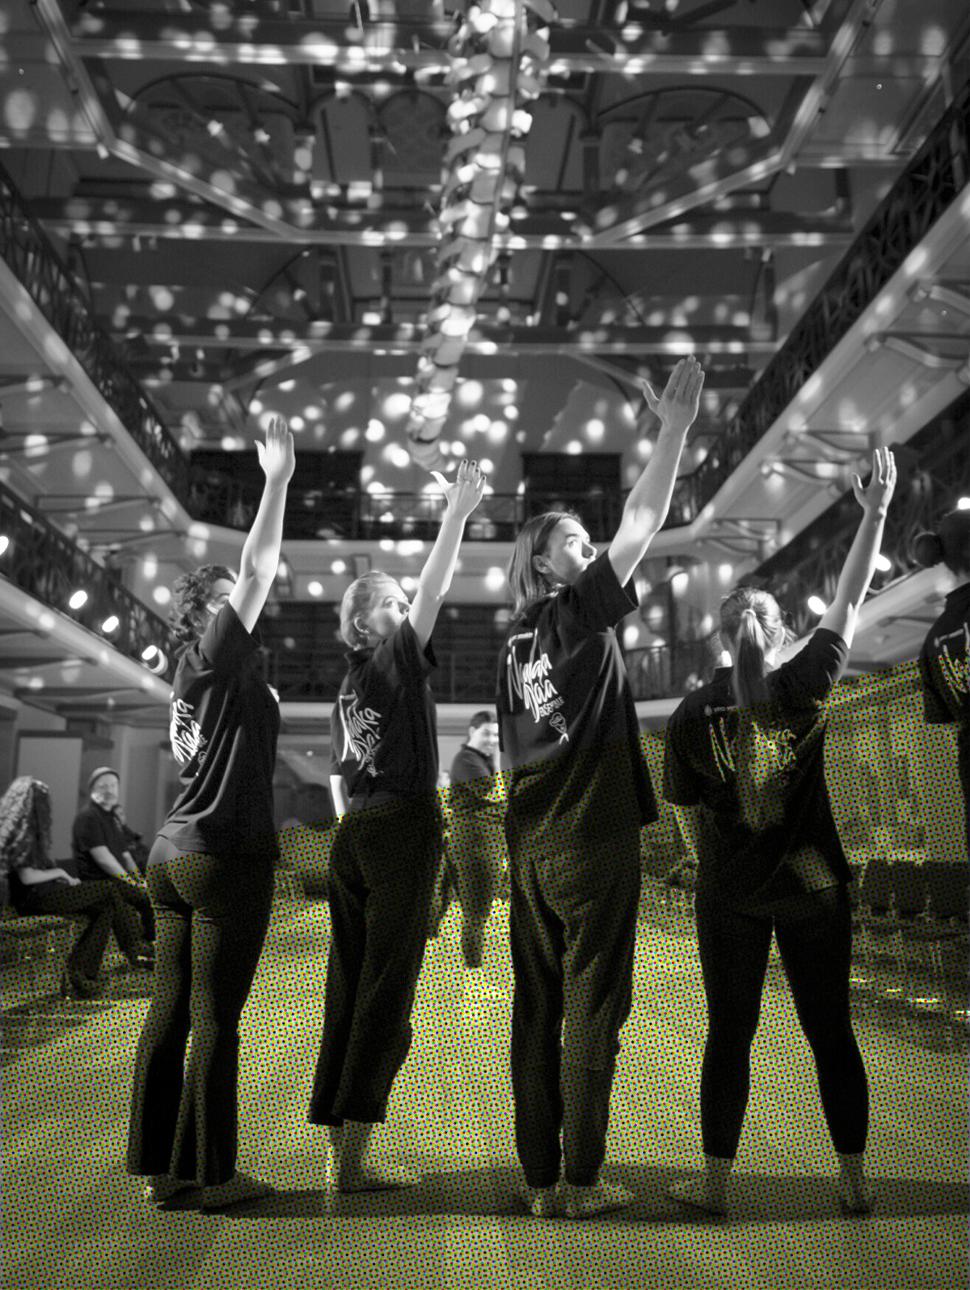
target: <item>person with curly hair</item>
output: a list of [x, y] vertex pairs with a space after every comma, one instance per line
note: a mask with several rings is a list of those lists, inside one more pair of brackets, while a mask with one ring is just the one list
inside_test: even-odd
[[0, 871], [9, 883], [11, 905], [21, 914], [51, 914], [81, 919], [82, 927], [71, 950], [59, 986], [64, 997], [91, 998], [99, 993], [98, 976], [110, 933], [114, 931], [119, 947], [134, 967], [150, 963], [149, 949], [142, 940], [139, 915], [123, 901], [109, 880], [83, 883], [50, 859], [51, 835], [50, 790], [46, 784], [27, 775], [14, 779], [0, 800]]
[[173, 683], [169, 741], [180, 770], [180, 793], [159, 831], [147, 863], [147, 882], [156, 913], [156, 974], [152, 1002], [138, 1045], [127, 1155], [128, 1172], [146, 1177], [145, 1199], [162, 1204], [177, 1193], [198, 1186], [203, 1209], [216, 1209], [268, 1194], [272, 1188], [236, 1169], [239, 1022], [256, 970], [270, 917], [278, 849], [273, 812], [273, 778], [280, 721], [278, 705], [262, 673], [257, 621], [278, 571], [287, 488], [295, 466], [292, 436], [284, 419], [275, 417], [256, 446], [265, 481], [259, 508], [242, 550], [238, 578], [227, 566], [207, 565], [175, 581], [172, 622], [183, 643]]

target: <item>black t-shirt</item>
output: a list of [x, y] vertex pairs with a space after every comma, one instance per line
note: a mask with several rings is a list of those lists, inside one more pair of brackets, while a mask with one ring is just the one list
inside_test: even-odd
[[512, 769], [505, 829], [512, 847], [519, 842], [560, 851], [582, 848], [609, 835], [635, 829], [657, 818], [656, 804], [640, 743], [640, 733], [628, 676], [613, 626], [638, 606], [632, 581], [622, 588], [604, 552], [570, 585], [530, 607], [512, 623], [499, 660], [497, 700], [501, 745]]
[[948, 593], [943, 612], [930, 629], [922, 648], [919, 663], [924, 695], [924, 714], [928, 724], [958, 723], [958, 752], [960, 775], [965, 797], [970, 798], [970, 582]]
[[495, 799], [497, 780], [496, 769], [491, 759], [468, 744], [463, 744], [454, 757], [450, 772], [451, 785], [449, 800], [453, 810], [466, 815], [493, 815], [504, 812], [504, 803]]
[[674, 804], [704, 806], [699, 815], [698, 887], [723, 895], [734, 904], [779, 898], [852, 880], [833, 818], [824, 776], [824, 747], [828, 698], [847, 661], [848, 646], [837, 633], [818, 628], [800, 653], [767, 676], [770, 703], [758, 713], [739, 713], [732, 690], [730, 669], [718, 668], [711, 683], [689, 694], [672, 714], [666, 730], [664, 796]]
[[224, 605], [200, 637], [181, 654], [174, 680], [170, 714], [170, 745], [180, 768], [181, 792], [159, 832], [184, 852], [199, 851], [229, 855], [243, 853], [278, 856], [273, 810], [273, 779], [280, 722], [279, 707], [263, 677], [258, 635], [246, 631], [231, 604]]
[[83, 880], [101, 880], [109, 876], [90, 855], [92, 847], [105, 846], [124, 868], [122, 857], [124, 852], [129, 849], [129, 843], [114, 812], [105, 809], [91, 799], [75, 818], [72, 829], [72, 850], [77, 868], [77, 876]]
[[331, 774], [343, 776], [349, 796], [376, 799], [434, 794], [437, 790], [438, 762], [435, 702], [427, 678], [437, 664], [430, 639], [422, 651], [411, 623], [406, 618], [394, 633], [371, 648], [354, 649], [347, 654], [349, 669], [341, 684], [331, 721]]

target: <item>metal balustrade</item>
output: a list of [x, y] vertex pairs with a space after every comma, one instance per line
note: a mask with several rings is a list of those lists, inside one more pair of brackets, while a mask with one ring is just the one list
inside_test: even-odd
[[[0, 482], [0, 532], [9, 542], [0, 559], [0, 574], [24, 592], [98, 634], [116, 650], [141, 664], [143, 651], [154, 645], [165, 657], [165, 668], [155, 673], [171, 679], [177, 642], [167, 623], [128, 591], [112, 574], [47, 521], [42, 514], [27, 504]], [[82, 608], [72, 611], [67, 604], [71, 595], [82, 589], [88, 594]], [[118, 618], [118, 626], [113, 632], [101, 632], [100, 625], [112, 615]]]
[[[965, 85], [749, 392], [706, 460], [693, 472], [678, 481], [666, 525], [673, 527], [691, 522], [745, 458], [961, 190], [970, 175], [970, 84]], [[189, 462], [126, 365], [124, 355], [92, 316], [87, 302], [7, 172], [0, 164], [0, 253], [59, 335], [64, 339], [146, 456], [193, 517], [232, 525], [247, 509], [228, 481], [215, 490], [190, 486]], [[347, 499], [329, 497], [293, 509], [294, 536], [314, 536], [309, 527], [333, 528], [337, 535], [370, 536], [353, 525], [379, 524], [379, 536], [412, 536], [402, 526], [431, 522], [430, 515], [422, 517], [418, 502], [393, 494], [394, 505], [378, 509], [380, 502], [361, 493], [358, 514]], [[489, 503], [496, 511], [484, 525], [482, 540], [505, 540], [519, 517], [517, 498], [495, 498]]]
[[[897, 451], [899, 479], [886, 521], [882, 553], [891, 560], [892, 568], [876, 578], [869, 594], [875, 594], [886, 581], [917, 568], [911, 553], [911, 542], [918, 532], [933, 528], [941, 516], [955, 507], [960, 496], [970, 496], [970, 390]], [[749, 577], [766, 585], [790, 613], [791, 627], [801, 637], [817, 625], [817, 618], [807, 606], [806, 599], [812, 592], [830, 604], [850, 546], [858, 527], [861, 512], [851, 492], [835, 503]]]

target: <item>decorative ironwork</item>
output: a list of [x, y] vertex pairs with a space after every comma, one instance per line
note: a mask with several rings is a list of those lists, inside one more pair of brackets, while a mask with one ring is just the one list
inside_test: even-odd
[[814, 372], [860, 316], [970, 179], [970, 83], [966, 84], [854, 242], [832, 275], [750, 390], [713, 451], [695, 471], [678, 484], [668, 526], [685, 521], [673, 518], [678, 513], [695, 517], [764, 436]]
[[[142, 653], [152, 645], [164, 655], [165, 669], [154, 668], [156, 674], [171, 679], [178, 643], [167, 623], [136, 598], [111, 573], [49, 523], [41, 513], [21, 500], [14, 492], [0, 482], [0, 531], [9, 543], [0, 563], [2, 575], [30, 596], [72, 619], [110, 644], [115, 650], [143, 665]], [[80, 589], [87, 592], [87, 601], [78, 611], [67, 608], [70, 597]], [[118, 626], [110, 633], [99, 630], [102, 623], [112, 616], [118, 618]]]
[[117, 345], [97, 323], [88, 304], [64, 263], [23, 201], [6, 169], [0, 164], [0, 254], [46, 318], [71, 351], [109, 406], [114, 410], [132, 438], [176, 496], [184, 500], [187, 489], [187, 462], [179, 447], [135, 378], [131, 374]]
[[[877, 576], [882, 587], [886, 581], [909, 573], [917, 567], [909, 548], [917, 532], [932, 528], [941, 516], [956, 505], [959, 496], [970, 494], [970, 390], [904, 445], [895, 449], [900, 480], [887, 516], [883, 553], [892, 563], [891, 569]], [[793, 629], [799, 637], [812, 629], [818, 618], [807, 608], [806, 599], [811, 593], [830, 603], [858, 524], [860, 510], [851, 492], [831, 506], [784, 548], [757, 569], [750, 577], [767, 585], [789, 612]]]

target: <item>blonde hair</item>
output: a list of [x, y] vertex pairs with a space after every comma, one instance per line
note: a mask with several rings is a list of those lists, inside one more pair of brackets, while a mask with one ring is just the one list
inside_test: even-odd
[[556, 584], [535, 567], [534, 557], [545, 554], [553, 529], [563, 520], [572, 519], [581, 523], [580, 517], [572, 510], [561, 510], [542, 513], [527, 520], [516, 537], [507, 573], [507, 577], [513, 598], [513, 616], [518, 617], [534, 604], [554, 591]]
[[720, 629], [723, 642], [731, 641], [735, 647], [735, 664], [732, 674], [732, 686], [738, 707], [747, 708], [766, 703], [768, 699], [765, 659], [769, 652], [780, 649], [794, 637], [786, 626], [778, 603], [769, 592], [748, 586], [737, 586], [722, 602], [720, 609]]
[[357, 627], [356, 620], [361, 614], [366, 615], [371, 609], [380, 587], [390, 584], [397, 585], [396, 580], [384, 571], [378, 570], [370, 570], [353, 581], [343, 594], [340, 609], [340, 634], [345, 643], [351, 648], [365, 647], [369, 642], [368, 636]]
[[738, 706], [738, 731], [735, 752], [735, 771], [742, 821], [755, 832], [783, 822], [785, 809], [782, 775], [787, 750], [781, 745], [783, 732], [773, 711], [767, 683], [766, 656], [770, 651], [780, 649], [794, 637], [785, 624], [779, 604], [770, 593], [753, 587], [738, 586], [722, 601], [720, 613], [722, 641], [731, 640], [735, 647], [735, 662], [731, 679], [735, 700]]

